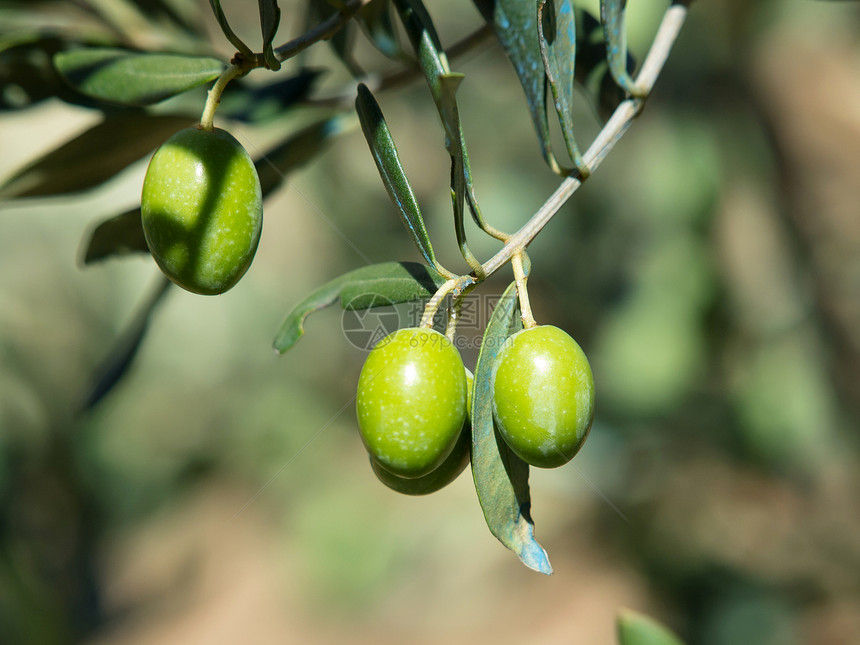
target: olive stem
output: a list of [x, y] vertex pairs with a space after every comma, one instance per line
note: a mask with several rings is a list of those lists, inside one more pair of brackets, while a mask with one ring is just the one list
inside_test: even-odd
[[463, 278], [453, 278], [446, 281], [437, 291], [432, 297], [425, 307], [419, 327], [431, 329], [433, 326], [433, 320], [438, 309], [445, 296], [450, 292], [456, 288]]
[[525, 329], [536, 327], [537, 325], [531, 309], [528, 293], [527, 284], [528, 279], [524, 270], [522, 258], [522, 249], [511, 257], [511, 261], [516, 283], [516, 288], [519, 300], [521, 313], [522, 322]]
[[200, 129], [210, 132], [214, 130], [214, 116], [224, 90], [230, 81], [237, 77], [245, 74], [249, 69], [244, 65], [231, 63], [218, 78], [208, 93], [206, 102], [201, 116], [200, 125]]

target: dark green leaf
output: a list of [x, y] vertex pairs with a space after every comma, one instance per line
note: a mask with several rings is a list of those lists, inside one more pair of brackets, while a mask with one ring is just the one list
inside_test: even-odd
[[558, 172], [558, 164], [552, 153], [550, 134], [546, 111], [546, 99], [547, 83], [537, 30], [537, 14], [534, 2], [519, 0], [473, 0], [487, 22], [492, 25], [502, 47], [514, 67], [526, 96], [534, 126], [536, 130], [543, 155], [548, 165]]
[[140, 53], [111, 48], [87, 48], [60, 52], [54, 56], [54, 63], [61, 76], [77, 90], [88, 96], [111, 103], [133, 106], [141, 106], [155, 103], [216, 79], [225, 68], [223, 63], [215, 58], [155, 53]]
[[289, 173], [311, 160], [327, 145], [332, 138], [354, 124], [354, 117], [336, 116], [319, 120], [290, 135], [286, 140], [265, 152], [255, 163], [261, 183], [262, 192], [264, 197], [278, 187], [286, 178]]
[[473, 438], [472, 457], [472, 470], [477, 493], [489, 530], [527, 566], [542, 573], [551, 574], [552, 570], [546, 552], [534, 538], [534, 526], [530, 516], [530, 497], [528, 485], [528, 465], [513, 454], [495, 429], [492, 408], [492, 371], [500, 346], [508, 336], [522, 327], [518, 312], [515, 283], [511, 283], [498, 302], [485, 331], [475, 372], [472, 411]]
[[393, 202], [398, 209], [402, 220], [415, 244], [427, 262], [434, 266], [438, 266], [423, 220], [418, 203], [401, 164], [394, 141], [380, 108], [369, 89], [363, 84], [359, 84], [356, 102], [356, 107], [363, 131], [384, 184]]
[[280, 69], [281, 64], [274, 52], [272, 44], [278, 29], [281, 11], [276, 0], [258, 0], [260, 16], [261, 28], [263, 39], [263, 54], [266, 65], [269, 69], [276, 71]]
[[114, 256], [148, 251], [141, 222], [141, 212], [139, 207], [101, 222], [92, 232], [86, 244], [86, 249], [83, 260], [86, 265]]
[[582, 169], [584, 164], [574, 136], [573, 107], [576, 48], [576, 20], [573, 6], [570, 0], [541, 0], [538, 6], [539, 16], [538, 22], [541, 51], [545, 67], [547, 78], [569, 155], [577, 168]]
[[447, 280], [433, 268], [422, 264], [407, 262], [393, 262], [367, 266], [347, 284], [343, 287], [340, 296], [343, 309], [359, 310], [389, 304], [396, 304], [431, 297], [442, 284]]
[[626, 31], [624, 19], [626, 0], [600, 0], [600, 7], [601, 23], [603, 24], [604, 38], [606, 43], [607, 59], [610, 71], [617, 84], [626, 92], [634, 94], [635, 90], [634, 82], [627, 70], [627, 54]]
[[[584, 87], [588, 96], [592, 98], [600, 118], [606, 120], [620, 103], [627, 97], [626, 93], [613, 79], [607, 63], [606, 46], [602, 27], [598, 19], [586, 11], [579, 11], [577, 15], [577, 51], [575, 73], [576, 81]], [[632, 73], [637, 63], [628, 52], [626, 65], [628, 73]]]
[[311, 313], [340, 301], [342, 306], [355, 309], [384, 304], [394, 304], [411, 301], [432, 294], [445, 280], [430, 267], [416, 263], [406, 262], [388, 262], [359, 268], [342, 275], [320, 287], [293, 309], [281, 325], [274, 341], [274, 349], [281, 354], [291, 349], [304, 333], [304, 321]]
[[445, 134], [445, 145], [451, 158], [451, 192], [456, 236], [461, 253], [476, 275], [483, 275], [483, 269], [468, 247], [464, 224], [464, 201], [468, 190], [472, 212], [479, 224], [483, 223], [476, 205], [460, 117], [456, 100], [456, 91], [463, 79], [463, 74], [451, 73], [448, 62], [429, 14], [420, 0], [395, 0], [396, 7], [412, 44], [418, 55], [418, 61], [429, 87], [442, 122]]
[[129, 327], [125, 330], [101, 367], [97, 376], [85, 399], [83, 409], [87, 410], [92, 408], [109, 393], [128, 372], [148, 330], [152, 315], [172, 284], [166, 277], [161, 276], [156, 288], [144, 302]]
[[227, 38], [236, 48], [239, 53], [246, 57], [253, 57], [253, 52], [232, 30], [221, 6], [221, 0], [209, 0], [212, 9], [222, 31]]
[[619, 645], [684, 645], [677, 637], [667, 629], [652, 619], [642, 614], [629, 610], [623, 610], [618, 616], [616, 625]]
[[284, 115], [285, 110], [307, 97], [322, 74], [322, 70], [305, 68], [291, 77], [264, 85], [250, 85], [239, 80], [231, 82], [231, 91], [225, 93], [218, 109], [218, 114], [237, 120], [258, 124], [267, 122]]
[[7, 199], [21, 197], [56, 195], [85, 190], [96, 186], [109, 179], [133, 162], [141, 158], [177, 131], [193, 124], [194, 120], [187, 117], [168, 115], [151, 115], [137, 111], [106, 114], [104, 120], [77, 137], [31, 164], [8, 180], [0, 189], [0, 198]]
[[363, 6], [357, 15], [357, 20], [376, 49], [389, 58], [400, 61], [406, 61], [408, 58], [402, 48], [391, 17], [389, 0], [372, 0], [367, 4]]

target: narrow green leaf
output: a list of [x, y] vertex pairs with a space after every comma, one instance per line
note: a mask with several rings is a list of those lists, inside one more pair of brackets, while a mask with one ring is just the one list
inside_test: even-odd
[[362, 7], [357, 16], [357, 20], [375, 48], [388, 58], [403, 62], [409, 59], [403, 50], [391, 17], [389, 0], [372, 0]]
[[172, 284], [166, 277], [160, 276], [157, 286], [143, 302], [132, 321], [122, 334], [99, 369], [98, 373], [85, 398], [83, 406], [84, 411], [91, 409], [109, 393], [121, 380], [128, 372], [142, 344], [148, 330], [153, 314], [170, 288]]
[[[463, 79], [463, 74], [452, 73], [434, 25], [421, 0], [395, 0], [395, 4], [410, 40], [418, 55], [419, 64], [423, 72], [444, 128], [446, 148], [451, 158], [451, 193], [456, 237], [462, 255], [476, 275], [483, 275], [481, 264], [472, 253], [467, 243], [464, 222], [464, 201], [468, 193], [471, 207], [474, 199], [474, 190], [456, 98], [456, 92]], [[480, 218], [480, 211], [476, 208], [471, 208], [477, 222]]]
[[369, 89], [363, 84], [359, 84], [356, 102], [356, 107], [363, 131], [384, 184], [406, 227], [413, 241], [427, 262], [436, 267], [438, 266], [423, 220], [418, 203], [401, 164], [393, 138], [379, 106]]
[[152, 115], [136, 111], [106, 114], [104, 120], [75, 138], [29, 165], [8, 180], [0, 189], [0, 198], [6, 199], [22, 197], [56, 195], [85, 190], [99, 185], [148, 153], [175, 132], [194, 123], [193, 119], [181, 116], [165, 115]]
[[538, 7], [538, 24], [541, 52], [549, 85], [569, 156], [580, 171], [585, 165], [575, 140], [573, 118], [573, 106], [576, 50], [576, 20], [573, 6], [570, 0], [540, 0]]
[[210, 5], [222, 31], [229, 41], [236, 47], [238, 52], [244, 56], [249, 57], [253, 56], [252, 50], [235, 34], [231, 28], [224, 12], [221, 6], [221, 0], [209, 0]]
[[277, 33], [281, 12], [278, 6], [277, 0], [258, 0], [262, 35], [263, 37], [263, 49], [262, 51], [266, 65], [271, 70], [276, 71], [280, 69], [281, 64], [274, 52], [272, 43]]
[[600, 16], [605, 38], [607, 53], [607, 59], [612, 76], [617, 84], [625, 91], [631, 94], [635, 94], [635, 84], [627, 69], [627, 52], [626, 31], [624, 19], [626, 0], [600, 0]]
[[492, 408], [492, 378], [493, 368], [500, 346], [508, 336], [522, 327], [518, 312], [515, 283], [511, 283], [498, 302], [485, 331], [475, 372], [472, 411], [473, 441], [471, 461], [475, 487], [490, 531], [528, 567], [545, 574], [552, 574], [552, 569], [545, 551], [534, 538], [534, 526], [530, 516], [530, 497], [528, 485], [528, 465], [513, 454], [495, 429]]
[[[587, 11], [579, 10], [577, 14], [577, 51], [575, 71], [576, 82], [583, 86], [587, 94], [593, 101], [600, 118], [606, 120], [620, 103], [626, 98], [627, 94], [613, 79], [607, 62], [607, 51], [602, 26], [597, 18]], [[636, 68], [636, 62], [628, 51], [626, 67], [629, 74]]]
[[304, 333], [304, 322], [311, 313], [340, 301], [345, 308], [358, 309], [380, 304], [394, 304], [411, 301], [431, 294], [445, 280], [430, 267], [410, 262], [388, 262], [359, 268], [338, 277], [317, 289], [294, 308], [281, 324], [274, 341], [274, 348], [280, 355], [291, 349]]
[[619, 613], [616, 624], [619, 645], [683, 645], [682, 641], [665, 627], [649, 617], [631, 610], [623, 610]]
[[226, 66], [215, 58], [161, 53], [141, 53], [112, 48], [86, 48], [59, 52], [54, 57], [54, 64], [59, 73], [70, 85], [83, 94], [106, 102], [131, 106], [149, 105], [217, 79]]
[[492, 26], [505, 53], [513, 65], [525, 93], [533, 123], [536, 131], [543, 156], [549, 166], [556, 172], [560, 171], [552, 151], [549, 127], [546, 111], [546, 101], [547, 81], [538, 36], [537, 23], [537, 14], [534, 2], [519, 0], [473, 0], [486, 21]]
[[83, 259], [84, 264], [88, 265], [115, 256], [149, 251], [147, 246], [141, 222], [141, 212], [139, 207], [103, 221], [93, 229], [86, 243], [86, 248]]
[[374, 307], [413, 301], [431, 297], [447, 280], [433, 268], [423, 264], [408, 262], [391, 262], [367, 266], [340, 290], [341, 305], [344, 309], [359, 310]]

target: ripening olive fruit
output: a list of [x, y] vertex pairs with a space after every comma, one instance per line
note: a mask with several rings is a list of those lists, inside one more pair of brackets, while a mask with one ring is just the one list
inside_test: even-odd
[[233, 136], [219, 128], [209, 131], [196, 128], [188, 128], [173, 135], [154, 154], [149, 164], [143, 186], [141, 210], [144, 233], [151, 254], [161, 269], [173, 282], [190, 291], [206, 295], [220, 294], [234, 286], [250, 266], [258, 245], [262, 223], [262, 195], [258, 175], [250, 156]]
[[439, 466], [427, 474], [416, 478], [408, 478], [395, 475], [384, 468], [371, 456], [370, 460], [373, 470], [379, 480], [393, 490], [403, 494], [417, 496], [433, 493], [443, 488], [455, 480], [465, 468], [469, 462], [471, 442], [470, 424], [466, 423], [462, 429], [458, 439], [450, 453]]
[[356, 404], [358, 423], [362, 439], [372, 458], [382, 467], [394, 475], [410, 478], [421, 477], [439, 467], [452, 450], [462, 428], [466, 415], [467, 390], [465, 369], [458, 351], [446, 337], [433, 329], [407, 328], [398, 330], [385, 338], [370, 352], [359, 377]]
[[510, 336], [501, 347], [494, 366], [493, 381], [493, 404], [494, 416], [501, 435], [514, 453], [531, 465], [547, 468], [557, 467], [568, 462], [580, 449], [591, 427], [594, 409], [594, 383], [590, 365], [582, 349], [567, 333], [556, 327], [547, 325], [524, 329]]

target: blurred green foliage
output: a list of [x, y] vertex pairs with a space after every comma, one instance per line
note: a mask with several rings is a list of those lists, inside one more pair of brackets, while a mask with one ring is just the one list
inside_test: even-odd
[[[537, 318], [570, 331], [591, 357], [598, 390], [597, 420], [588, 443], [569, 470], [532, 474], [532, 509], [556, 571], [552, 579], [532, 579], [489, 538], [465, 477], [432, 499], [400, 498], [375, 480], [355, 430], [352, 396], [363, 355], [342, 338], [339, 311], [322, 312], [290, 355], [276, 360], [270, 342], [284, 314], [313, 288], [368, 261], [417, 260], [358, 132], [347, 132], [269, 201], [256, 263], [239, 288], [213, 300], [170, 292], [155, 314], [147, 341], [127, 378], [91, 412], [80, 412], [88, 390], [157, 274], [151, 262], [140, 257], [80, 268], [78, 242], [98, 220], [135, 206], [144, 167], [138, 162], [97, 193], [0, 203], [0, 643], [206, 641], [207, 635], [287, 642], [613, 642], [611, 617], [622, 603], [663, 619], [690, 645], [845, 643], [856, 639], [860, 601], [860, 444], [860, 216], [860, 117], [850, 107], [860, 96], [860, 3], [726, 0], [697, 3], [650, 101], [617, 150], [532, 246], [531, 298]], [[478, 195], [489, 222], [508, 231], [520, 226], [554, 188], [558, 179], [546, 169], [515, 74], [496, 46], [486, 43], [457, 63], [466, 76], [458, 95]], [[426, 89], [418, 82], [379, 96], [441, 262], [453, 265], [458, 255], [451, 227], [447, 161]], [[87, 109], [49, 99], [23, 112], [0, 112], [3, 179], [95, 122]], [[481, 23], [471, 4], [428, 2], [446, 46]], [[192, 2], [149, 2], [151, 16], [117, 17], [117, 25], [158, 23], [167, 7], [180, 7], [188, 30], [213, 27], [207, 8]], [[630, 3], [631, 51], [640, 61], [663, 5]], [[297, 62], [330, 69], [316, 88], [323, 97], [350, 77], [323, 45]], [[234, 128], [253, 156], [283, 134], [283, 126], [271, 122]], [[241, 38], [256, 43], [260, 24], [224, 2]], [[593, 107], [582, 99], [577, 121], [585, 135], [600, 128]], [[72, 2], [51, 21], [89, 20]], [[498, 247], [472, 234], [474, 253], [483, 258]], [[294, 27], [290, 3], [284, 2], [282, 22]], [[372, 52], [358, 47], [357, 57], [377, 64]], [[152, 38], [159, 30], [140, 28], [135, 37]], [[93, 27], [92, 41], [113, 38]]]

